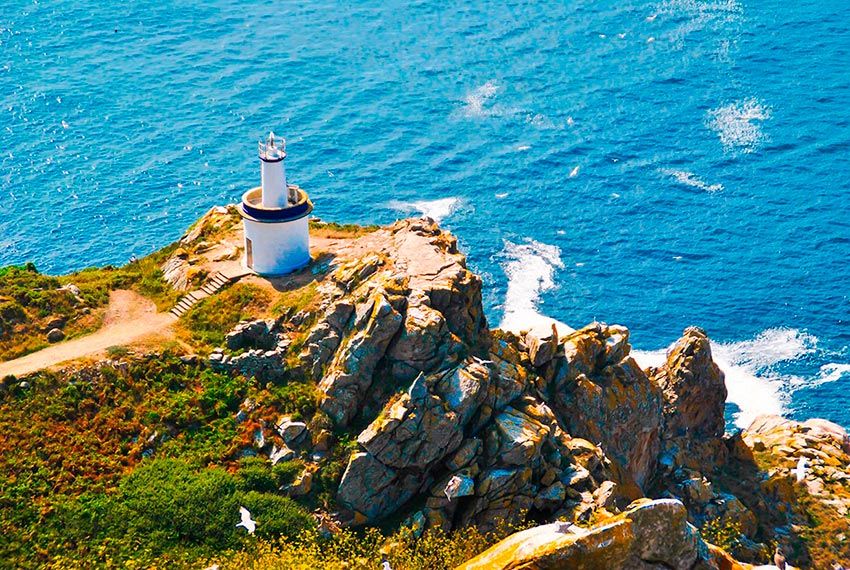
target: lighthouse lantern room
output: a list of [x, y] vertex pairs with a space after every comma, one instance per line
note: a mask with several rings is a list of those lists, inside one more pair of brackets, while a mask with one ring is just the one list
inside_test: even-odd
[[247, 267], [262, 275], [279, 275], [291, 272], [305, 265], [310, 261], [308, 216], [314, 208], [307, 194], [297, 186], [287, 184], [285, 175], [284, 160], [286, 156], [285, 141], [270, 133], [266, 141], [259, 141], [259, 156], [261, 163], [261, 186], [251, 189], [243, 195], [239, 210], [243, 221], [245, 241], [245, 262]]

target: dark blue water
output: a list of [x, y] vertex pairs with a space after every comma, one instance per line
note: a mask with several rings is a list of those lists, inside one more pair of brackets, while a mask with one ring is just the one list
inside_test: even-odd
[[474, 268], [485, 275], [490, 323], [545, 314], [576, 327], [594, 319], [627, 324], [644, 361], [651, 361], [691, 323], [706, 328], [727, 371], [730, 397], [743, 411], [741, 425], [759, 411], [784, 411], [796, 417], [823, 416], [850, 426], [844, 392], [850, 383], [850, 168], [850, 16], [845, 0], [612, 2], [604, 1], [513, 3], [483, 2], [168, 2], [4, 1], [0, 18], [0, 265], [33, 260], [43, 271], [64, 272], [92, 264], [120, 263], [163, 246], [212, 205], [233, 201], [259, 180], [255, 141], [271, 128], [288, 138], [288, 176], [311, 193], [319, 217], [341, 221], [385, 223], [408, 213], [429, 212], [458, 234]]

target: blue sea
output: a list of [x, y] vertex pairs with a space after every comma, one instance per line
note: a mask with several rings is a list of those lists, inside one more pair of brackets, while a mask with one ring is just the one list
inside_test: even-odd
[[596, 319], [629, 326], [639, 360], [654, 363], [689, 324], [707, 329], [728, 379], [731, 419], [743, 427], [759, 412], [785, 413], [794, 418], [825, 417], [850, 427], [846, 395], [850, 382], [850, 13], [846, 0], [725, 0], [492, 2], [487, 0], [311, 2], [4, 0], [0, 23], [0, 265], [34, 261], [43, 272], [63, 273], [94, 264], [119, 264], [173, 242], [189, 224], [213, 205], [234, 202], [260, 179], [255, 142], [271, 129], [288, 139], [287, 177], [310, 192], [320, 218], [345, 222], [386, 223], [407, 215], [431, 214], [457, 235], [473, 269], [485, 276], [487, 317], [494, 327], [544, 315], [577, 327]]

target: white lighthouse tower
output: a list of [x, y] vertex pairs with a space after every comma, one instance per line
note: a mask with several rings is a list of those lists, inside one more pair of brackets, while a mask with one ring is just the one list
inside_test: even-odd
[[245, 262], [247, 267], [262, 275], [279, 275], [288, 273], [306, 265], [310, 261], [308, 216], [314, 208], [307, 194], [296, 185], [287, 185], [284, 164], [286, 155], [284, 139], [276, 139], [274, 133], [270, 133], [267, 140], [259, 143], [259, 156], [261, 163], [261, 186], [251, 189], [243, 195], [239, 210], [243, 220], [245, 240]]

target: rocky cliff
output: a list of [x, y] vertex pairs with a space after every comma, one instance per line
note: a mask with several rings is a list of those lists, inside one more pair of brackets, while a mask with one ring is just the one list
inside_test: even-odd
[[[318, 385], [322, 421], [314, 420], [310, 435], [322, 451], [343, 433], [351, 434], [350, 452], [336, 492], [335, 520], [344, 525], [379, 524], [398, 519], [417, 530], [493, 526], [498, 521], [559, 521], [511, 538], [466, 567], [543, 568], [732, 568], [739, 564], [709, 542], [720, 542], [743, 562], [767, 562], [779, 543], [790, 563], [821, 568], [850, 557], [828, 534], [847, 525], [847, 436], [840, 427], [824, 422], [795, 423], [775, 418], [760, 418], [745, 434], [725, 435], [724, 407], [726, 395], [723, 373], [712, 360], [710, 342], [704, 331], [689, 327], [669, 352], [664, 366], [643, 370], [630, 355], [629, 332], [624, 326], [593, 323], [560, 338], [556, 329], [516, 334], [488, 329], [481, 303], [481, 280], [468, 269], [455, 239], [428, 220], [406, 220], [363, 237], [339, 250], [319, 281], [313, 307], [272, 324], [299, 369]], [[287, 445], [272, 428], [264, 435], [270, 450]], [[800, 480], [790, 470], [802, 456], [810, 467]], [[322, 470], [324, 451], [318, 452], [316, 469]], [[830, 523], [812, 514], [829, 512]], [[830, 544], [818, 547], [815, 536]]]
[[[510, 524], [527, 528], [467, 562], [464, 568], [743, 568], [783, 558], [796, 567], [827, 568], [850, 561], [850, 439], [841, 427], [818, 419], [802, 423], [764, 416], [742, 433], [725, 433], [725, 377], [713, 360], [708, 335], [697, 327], [687, 328], [659, 367], [642, 369], [632, 356], [628, 328], [595, 322], [577, 330], [536, 328], [518, 333], [489, 328], [482, 307], [482, 280], [468, 268], [455, 238], [429, 220], [405, 220], [377, 230], [313, 224], [314, 261], [304, 270], [278, 279], [244, 276], [240, 283], [201, 302], [178, 321], [176, 337], [196, 353], [166, 351], [66, 372], [68, 389], [61, 375], [0, 382], [1, 419], [9, 417], [8, 454], [32, 441], [24, 423], [50, 410], [51, 445], [75, 449], [73, 441], [113, 441], [97, 456], [110, 484], [148, 459], [184, 454], [238, 474], [230, 495], [254, 503], [264, 532], [285, 494], [323, 535], [376, 526], [388, 530], [404, 527], [417, 538], [427, 531], [499, 530]], [[188, 270], [195, 278], [178, 280], [181, 287], [237, 264], [238, 224], [231, 210], [215, 209], [162, 258], [167, 278]], [[46, 490], [100, 479], [63, 460], [64, 453], [35, 450], [24, 460], [7, 461], [15, 483], [29, 493], [31, 472], [44, 473]], [[222, 514], [221, 543], [232, 545], [233, 523]], [[78, 521], [79, 546], [85, 550], [93, 531]], [[20, 526], [15, 549], [25, 553], [29, 526]], [[105, 434], [99, 426], [117, 423], [122, 427]]]

